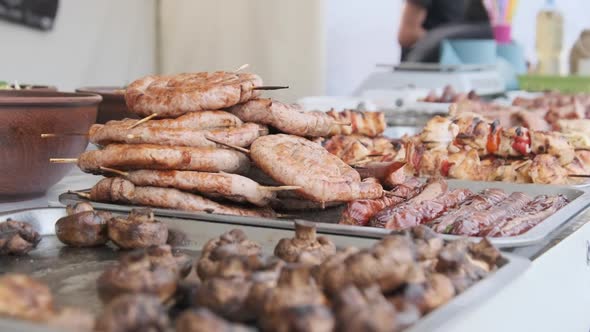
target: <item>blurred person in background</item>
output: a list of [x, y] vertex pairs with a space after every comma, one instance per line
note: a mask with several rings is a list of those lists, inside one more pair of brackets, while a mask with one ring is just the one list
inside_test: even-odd
[[398, 35], [398, 41], [401, 47], [401, 61], [416, 62], [438, 62], [440, 44], [444, 39], [461, 38], [493, 38], [492, 30], [486, 10], [481, 0], [406, 0], [403, 8]]

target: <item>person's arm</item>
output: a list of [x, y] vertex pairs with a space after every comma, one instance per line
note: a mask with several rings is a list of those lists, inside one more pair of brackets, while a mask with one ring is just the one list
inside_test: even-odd
[[400, 26], [398, 34], [398, 42], [402, 47], [407, 48], [412, 46], [425, 35], [426, 31], [422, 26], [426, 18], [427, 12], [426, 7], [413, 1], [405, 1], [405, 3], [400, 23]]

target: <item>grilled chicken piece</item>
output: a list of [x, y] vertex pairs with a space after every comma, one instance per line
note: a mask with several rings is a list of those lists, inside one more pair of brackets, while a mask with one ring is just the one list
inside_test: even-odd
[[163, 332], [168, 331], [170, 323], [165, 308], [160, 302], [158, 298], [150, 295], [140, 294], [126, 294], [118, 297], [106, 305], [102, 313], [97, 319], [95, 330], [97, 332], [123, 332], [140, 331]]
[[531, 149], [534, 154], [548, 154], [557, 158], [561, 165], [566, 165], [572, 162], [575, 157], [575, 152], [573, 147], [563, 135], [555, 132], [543, 132], [538, 131], [534, 132], [531, 132]]
[[370, 137], [375, 137], [383, 133], [387, 125], [385, 120], [385, 116], [383, 112], [366, 112], [354, 110], [346, 110], [339, 112], [332, 110], [325, 113], [336, 120], [340, 123], [350, 123], [350, 125], [333, 126], [332, 129], [331, 135], [362, 135]]
[[318, 202], [349, 201], [356, 199], [372, 199], [381, 197], [383, 192], [382, 186], [375, 181], [361, 181], [360, 176], [355, 170], [317, 144], [300, 137], [280, 134], [261, 137], [254, 142], [251, 147], [251, 157], [259, 168], [278, 182], [283, 184], [300, 186], [298, 193], [307, 198]]
[[130, 111], [141, 116], [156, 114], [160, 117], [177, 117], [186, 113], [192, 112], [221, 109], [245, 102], [259, 96], [260, 92], [254, 88], [262, 86], [262, 79], [257, 75], [246, 73], [236, 73], [219, 71], [210, 73], [206, 72], [181, 74], [173, 76], [147, 76], [131, 83], [126, 89], [125, 97], [126, 103]]
[[205, 280], [214, 277], [217, 273], [220, 262], [223, 258], [230, 256], [247, 256], [245, 257], [260, 255], [262, 251], [261, 247], [258, 243], [248, 240], [244, 232], [238, 229], [234, 229], [223, 234], [217, 238], [210, 240], [203, 246], [201, 256], [196, 266], [197, 273], [202, 280]]
[[397, 313], [395, 309], [385, 298], [382, 294], [378, 286], [374, 285], [360, 290], [353, 286], [349, 286], [343, 289], [336, 295], [335, 306], [335, 311], [338, 323], [338, 331], [346, 332], [359, 331], [384, 332], [388, 332], [397, 330]]
[[40, 234], [33, 229], [31, 225], [27, 223], [8, 219], [6, 222], [0, 222], [0, 255], [24, 255], [36, 248], [41, 239]]
[[154, 144], [168, 146], [179, 146], [203, 148], [223, 148], [226, 146], [214, 142], [214, 140], [227, 144], [236, 146], [245, 147], [249, 146], [256, 138], [268, 134], [268, 129], [264, 126], [253, 123], [246, 123], [239, 127], [202, 130], [197, 130], [182, 128], [157, 128], [138, 126], [130, 129], [128, 124], [96, 124], [92, 125], [89, 131], [89, 139], [91, 143], [102, 146], [115, 143], [134, 144]]
[[207, 309], [203, 308], [193, 309], [183, 312], [176, 321], [175, 330], [177, 332], [208, 332], [212, 331], [223, 332], [244, 332], [253, 331], [253, 330], [243, 325], [231, 323], [216, 315]]
[[354, 135], [347, 136], [341, 135], [330, 137], [323, 145], [329, 152], [337, 156], [346, 163], [350, 165], [354, 165], [358, 163], [383, 162], [389, 160], [402, 160], [404, 155], [403, 145], [399, 144], [394, 145], [389, 139], [382, 137], [371, 138], [362, 136]]
[[0, 316], [4, 316], [12, 318], [42, 322], [47, 320], [55, 314], [53, 298], [48, 287], [37, 280], [26, 275], [18, 274], [6, 274], [0, 277]]
[[242, 203], [247, 202], [259, 206], [268, 206], [272, 200], [276, 199], [276, 192], [270, 187], [262, 186], [247, 177], [235, 174], [223, 173], [215, 173], [188, 171], [169, 171], [147, 170], [140, 170], [127, 172], [125, 178], [137, 186], [150, 186], [168, 188], [174, 188], [185, 191], [199, 193], [212, 198], [221, 198]]
[[273, 210], [266, 208], [249, 208], [218, 203], [203, 197], [171, 188], [165, 188], [136, 186], [131, 182], [122, 178], [107, 178], [98, 182], [92, 189], [90, 193], [91, 200], [101, 202], [111, 202], [135, 205], [192, 211], [234, 215], [266, 217], [271, 217], [275, 215]]
[[279, 130], [284, 133], [305, 137], [320, 137], [327, 136], [336, 131], [339, 126], [332, 117], [321, 111], [306, 111], [300, 106], [295, 104], [291, 105], [282, 103], [271, 99], [256, 99], [231, 107], [228, 111], [235, 115], [245, 122], [252, 122], [271, 126]]
[[168, 236], [168, 228], [166, 224], [155, 219], [153, 212], [150, 208], [143, 208], [141, 209], [132, 209], [128, 217], [126, 218], [115, 217], [108, 220], [108, 237], [119, 247], [125, 249], [135, 249], [166, 244]]
[[274, 250], [274, 254], [278, 257], [290, 263], [299, 263], [315, 265], [320, 264], [329, 257], [336, 253], [336, 247], [333, 242], [323, 236], [317, 237], [315, 223], [299, 220], [295, 222], [295, 237], [291, 239], [284, 238], [279, 241]]
[[147, 144], [111, 144], [101, 150], [86, 151], [78, 157], [78, 165], [81, 170], [88, 173], [99, 174], [105, 173], [101, 167], [115, 168], [121, 170], [153, 169], [158, 170], [185, 170], [211, 172], [246, 173], [250, 165], [250, 161], [246, 155], [240, 152], [228, 149], [184, 147], [178, 146], [166, 146]]
[[330, 332], [334, 330], [335, 322], [332, 313], [329, 308], [323, 305], [302, 305], [300, 306], [286, 307], [262, 316], [259, 322], [262, 331], [283, 332]]
[[559, 161], [556, 157], [546, 154], [538, 155], [534, 158], [529, 170], [529, 173], [533, 183], [542, 184], [564, 184], [568, 183], [568, 175], [566, 170], [560, 165]]
[[59, 219], [55, 225], [55, 231], [57, 238], [63, 243], [75, 247], [92, 247], [106, 244], [109, 240], [107, 230], [107, 223], [112, 217], [111, 212], [101, 211], [95, 211], [90, 203], [82, 202], [74, 205], [71, 205], [66, 208], [68, 215]]

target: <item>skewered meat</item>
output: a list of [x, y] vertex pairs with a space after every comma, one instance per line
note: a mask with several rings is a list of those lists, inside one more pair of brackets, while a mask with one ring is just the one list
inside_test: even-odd
[[257, 243], [248, 239], [243, 231], [238, 229], [234, 229], [221, 235], [217, 238], [209, 240], [203, 247], [201, 256], [196, 267], [197, 273], [202, 280], [205, 280], [215, 276], [218, 270], [218, 266], [222, 258], [229, 256], [253, 256], [260, 255], [262, 252], [261, 246]]
[[265, 316], [289, 307], [296, 307], [308, 305], [325, 305], [326, 299], [318, 287], [311, 275], [311, 271], [309, 267], [298, 265], [287, 265], [281, 270], [276, 287], [268, 289], [263, 297], [261, 305], [261, 311]]
[[279, 241], [274, 250], [274, 254], [278, 257], [290, 263], [299, 263], [316, 265], [321, 263], [329, 257], [336, 253], [336, 248], [333, 242], [326, 237], [322, 236], [317, 237], [315, 224], [299, 220], [295, 222], [295, 237], [291, 239], [284, 238]]
[[[233, 114], [223, 111], [203, 111], [199, 112], [191, 112], [174, 119], [153, 119], [141, 125], [142, 128], [163, 129], [180, 129], [203, 130], [237, 127], [241, 126], [243, 122]], [[134, 119], [126, 119], [117, 121], [115, 120], [107, 122], [106, 126], [124, 127], [128, 128], [138, 121]]]
[[182, 128], [177, 129], [171, 128], [154, 128], [146, 126], [139, 126], [131, 129], [126, 125], [106, 125], [96, 124], [91, 127], [89, 131], [89, 139], [91, 143], [104, 146], [114, 143], [135, 144], [154, 144], [168, 146], [173, 146], [223, 148], [224, 146], [220, 144], [216, 144], [213, 140], [219, 141], [226, 144], [243, 147], [247, 147], [257, 138], [268, 133], [268, 129], [264, 126], [253, 123], [247, 123], [238, 127], [201, 130], [197, 130]]
[[286, 307], [263, 316], [259, 321], [260, 326], [262, 331], [285, 332], [330, 332], [334, 330], [335, 322], [331, 311], [325, 305], [301, 305], [303, 306]]
[[9, 220], [0, 223], [0, 255], [24, 255], [35, 248], [41, 240], [39, 233], [34, 230], [30, 224], [18, 221]]
[[446, 211], [455, 207], [474, 194], [468, 189], [454, 189], [441, 195], [433, 200], [423, 201], [418, 205], [412, 208], [406, 208], [402, 211], [398, 211], [393, 207], [389, 207], [376, 214], [372, 220], [372, 225], [378, 227], [383, 227], [388, 229], [401, 230], [410, 228], [435, 219], [441, 215]]
[[405, 155], [404, 145], [398, 143], [394, 144], [390, 139], [383, 137], [378, 137], [372, 138], [356, 135], [337, 135], [324, 142], [323, 145], [329, 152], [337, 156], [346, 163], [350, 165], [365, 163], [385, 162], [390, 160], [401, 161]]
[[214, 198], [223, 198], [238, 202], [248, 202], [260, 206], [268, 206], [271, 200], [275, 199], [277, 193], [270, 188], [262, 186], [246, 177], [234, 174], [224, 173], [214, 173], [187, 171], [168, 171], [146, 170], [128, 171], [125, 178], [137, 186], [141, 186], [168, 187], [190, 192], [196, 192]]
[[207, 309], [203, 308], [193, 309], [183, 312], [176, 321], [176, 332], [208, 332], [212, 331], [225, 332], [246, 332], [252, 330], [245, 326], [228, 322], [213, 313]]
[[159, 301], [157, 297], [141, 294], [129, 294], [119, 296], [107, 305], [98, 319], [95, 328], [96, 332], [123, 332], [144, 331], [163, 332], [168, 331], [170, 323], [165, 308]]
[[478, 211], [470, 215], [459, 217], [455, 222], [450, 230], [451, 234], [474, 236], [478, 235], [483, 230], [487, 227], [509, 216], [518, 211], [531, 202], [531, 198], [527, 195], [521, 192], [514, 192], [503, 201], [489, 209], [484, 211]]
[[419, 194], [405, 202], [398, 205], [391, 206], [390, 208], [386, 208], [378, 212], [372, 217], [370, 222], [372, 226], [385, 225], [389, 219], [399, 211], [404, 210], [411, 206], [415, 206], [419, 205], [423, 202], [433, 200], [447, 191], [447, 183], [443, 180], [434, 180], [427, 184]]
[[298, 105], [292, 105], [286, 104], [270, 99], [255, 99], [242, 104], [231, 107], [228, 111], [235, 115], [243, 121], [258, 123], [271, 126], [285, 133], [298, 136], [307, 137], [319, 137], [328, 136], [332, 133], [338, 131], [339, 124], [336, 124], [334, 119], [325, 113], [320, 111], [305, 111]]
[[274, 212], [269, 209], [252, 209], [236, 206], [224, 205], [196, 195], [169, 188], [145, 187], [134, 186], [133, 183], [121, 178], [107, 178], [98, 182], [92, 189], [90, 193], [91, 200], [101, 202], [116, 202], [120, 203], [182, 210], [189, 211], [202, 211], [221, 214], [248, 216], [270, 217], [274, 216]]
[[147, 116], [151, 114], [157, 114], [161, 117], [176, 117], [191, 112], [221, 109], [245, 102], [259, 96], [260, 92], [253, 89], [262, 86], [262, 79], [257, 75], [245, 73], [235, 73], [219, 71], [211, 73], [204, 72], [171, 76], [148, 76], [132, 82], [126, 89], [125, 97], [128, 108], [133, 112], [141, 116]]
[[370, 219], [377, 213], [385, 208], [399, 204], [413, 197], [419, 193], [422, 188], [422, 182], [412, 178], [417, 181], [410, 180], [406, 181], [402, 184], [397, 185], [392, 191], [386, 192], [382, 198], [370, 200], [356, 200], [348, 203], [346, 208], [341, 215], [340, 224], [359, 225], [365, 226], [369, 224]]
[[251, 146], [251, 157], [259, 168], [278, 182], [290, 185], [297, 185], [303, 188], [297, 192], [305, 197], [319, 202], [342, 201], [350, 201], [356, 199], [372, 199], [382, 197], [382, 186], [375, 181], [366, 180], [361, 183], [360, 176], [356, 171], [339, 159], [328, 152], [319, 145], [299, 137], [281, 134], [265, 136], [258, 139]]
[[54, 309], [53, 298], [48, 287], [36, 280], [26, 275], [18, 274], [7, 274], [0, 277], [0, 316], [6, 316], [19, 319], [38, 321], [44, 321], [50, 318], [54, 313]]
[[446, 85], [443, 89], [441, 94], [437, 95], [436, 91], [433, 90], [425, 97], [418, 100], [424, 102], [437, 103], [446, 103], [457, 102], [465, 100], [479, 100], [480, 98], [474, 90], [467, 93], [460, 93], [455, 91], [451, 85]]
[[105, 304], [121, 294], [151, 294], [156, 296], [163, 302], [171, 298], [175, 291], [179, 278], [186, 270], [181, 271], [177, 261], [172, 255], [166, 255], [166, 251], [170, 254], [170, 248], [166, 245], [165, 248], [156, 248], [146, 251], [138, 251], [132, 252], [122, 257], [119, 263], [106, 269], [97, 280], [97, 289], [100, 298]]
[[473, 196], [469, 198], [462, 204], [457, 209], [453, 210], [437, 219], [435, 219], [431, 225], [436, 232], [442, 233], [446, 233], [450, 231], [450, 228], [456, 220], [462, 216], [469, 216], [478, 211], [484, 211], [497, 204], [507, 198], [507, 194], [503, 191], [499, 189], [486, 189], [481, 193]]
[[147, 208], [141, 209], [132, 209], [127, 218], [117, 217], [108, 220], [108, 237], [119, 247], [125, 249], [129, 249], [146, 248], [155, 245], [162, 245], [166, 243], [168, 235], [168, 227], [163, 223], [155, 219], [152, 209]]
[[539, 155], [535, 157], [528, 171], [533, 183], [542, 184], [564, 184], [568, 183], [568, 177], [567, 170], [562, 167], [561, 166], [557, 158], [553, 156], [544, 154], [545, 155]]
[[567, 200], [562, 195], [549, 197], [543, 195], [538, 197], [521, 211], [500, 223], [491, 226], [481, 232], [482, 236], [496, 237], [507, 236], [513, 236], [524, 233], [539, 223], [553, 214], [567, 204]]
[[240, 152], [234, 150], [211, 148], [175, 147], [146, 144], [111, 144], [101, 150], [93, 150], [82, 153], [78, 159], [78, 165], [83, 172], [98, 174], [104, 173], [101, 167], [108, 167], [123, 170], [145, 169], [174, 170], [188, 170], [210, 172], [246, 173], [251, 163], [247, 156]]
[[557, 157], [561, 165], [566, 165], [572, 162], [575, 156], [574, 148], [570, 145], [567, 139], [561, 134], [554, 132], [540, 132], [531, 132], [531, 149], [534, 154], [548, 154]]
[[397, 313], [395, 309], [385, 298], [381, 293], [379, 287], [373, 286], [360, 290], [353, 286], [348, 286], [339, 292], [336, 297], [335, 311], [338, 319], [338, 331], [347, 332], [359, 331], [386, 332], [395, 331], [397, 323]]
[[351, 135], [356, 134], [371, 137], [375, 137], [383, 133], [387, 125], [384, 114], [383, 112], [367, 112], [352, 110], [346, 110], [339, 112], [332, 110], [327, 112], [328, 115], [340, 123], [350, 123], [350, 126], [346, 126], [342, 125], [338, 126], [333, 126], [330, 135]]
[[58, 239], [65, 244], [75, 247], [92, 247], [106, 244], [108, 242], [107, 221], [112, 218], [112, 213], [104, 211], [94, 211], [92, 206], [86, 202], [82, 202], [66, 208], [68, 215], [59, 219], [55, 225], [55, 233]]

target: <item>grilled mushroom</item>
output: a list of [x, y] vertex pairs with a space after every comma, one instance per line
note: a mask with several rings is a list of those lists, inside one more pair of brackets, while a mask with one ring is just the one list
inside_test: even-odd
[[134, 332], [139, 331], [164, 332], [168, 330], [170, 323], [165, 309], [157, 297], [141, 294], [126, 294], [118, 297], [108, 304], [98, 319], [95, 328], [96, 332]]
[[168, 233], [168, 228], [165, 224], [155, 219], [152, 210], [147, 207], [142, 209], [133, 209], [127, 218], [113, 218], [108, 221], [108, 236], [118, 247], [125, 249], [145, 248], [154, 245], [161, 245], [166, 244]]
[[20, 319], [36, 321], [45, 321], [54, 315], [53, 297], [48, 287], [40, 282], [26, 275], [18, 274], [7, 274], [0, 277], [0, 316], [6, 316]]
[[196, 267], [197, 273], [201, 280], [205, 280], [217, 274], [219, 261], [225, 257], [234, 256], [253, 256], [261, 254], [261, 248], [259, 244], [247, 239], [246, 235], [241, 230], [235, 229], [221, 235], [220, 237], [209, 240], [203, 247], [201, 256]]
[[55, 225], [55, 232], [58, 239], [66, 245], [77, 247], [92, 247], [106, 244], [108, 242], [107, 221], [112, 218], [111, 212], [99, 211], [94, 211], [92, 207], [89, 203], [83, 202], [66, 208], [68, 215], [59, 219]]
[[321, 236], [317, 237], [315, 224], [308, 222], [299, 220], [295, 222], [295, 237], [291, 239], [281, 239], [275, 248], [274, 253], [276, 256], [290, 263], [307, 263], [311, 265], [315, 265], [319, 264], [329, 257], [336, 253], [336, 247], [328, 238]]
[[[259, 322], [262, 331], [293, 332], [330, 332], [334, 330], [335, 323], [334, 318], [330, 310], [325, 305], [301, 305], [303, 306], [286, 307], [263, 316]], [[362, 329], [357, 331], [366, 331]]]
[[205, 308], [187, 310], [180, 315], [176, 322], [176, 332], [207, 332], [211, 331], [224, 332], [245, 332], [252, 331], [251, 329], [245, 326], [228, 322]]
[[153, 247], [145, 251], [140, 250], [132, 252], [122, 257], [118, 264], [106, 269], [97, 281], [97, 287], [99, 295], [102, 301], [106, 303], [121, 294], [128, 293], [142, 293], [156, 295], [161, 301], [165, 301], [171, 297], [175, 292], [181, 271], [171, 254], [169, 246], [163, 246], [159, 247]]
[[397, 313], [393, 305], [388, 302], [381, 292], [377, 284], [361, 290], [353, 286], [347, 287], [337, 294], [335, 304], [335, 310], [338, 321], [338, 330], [343, 332], [352, 331], [358, 331], [385, 332], [394, 331], [397, 323]]
[[30, 224], [24, 222], [8, 220], [0, 223], [0, 255], [23, 255], [34, 249], [41, 240], [41, 235], [32, 228]]

